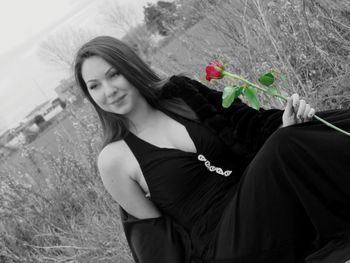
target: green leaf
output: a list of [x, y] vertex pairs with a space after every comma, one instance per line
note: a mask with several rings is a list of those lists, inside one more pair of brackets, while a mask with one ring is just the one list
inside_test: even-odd
[[235, 98], [236, 98], [243, 94], [243, 91], [244, 87], [235, 87]]
[[271, 96], [274, 96], [280, 93], [278, 89], [274, 86], [271, 86], [267, 88], [267, 94]]
[[272, 73], [268, 73], [266, 74], [265, 74], [259, 77], [258, 81], [263, 85], [265, 86], [269, 86], [273, 84], [275, 79], [273, 74]]
[[251, 107], [252, 107], [257, 110], [259, 110], [260, 106], [260, 104], [258, 96], [257, 91], [254, 87], [249, 86], [245, 88], [244, 89], [244, 95], [247, 99]]
[[234, 100], [242, 94], [243, 94], [243, 89], [242, 87], [232, 86], [228, 86], [224, 88], [224, 89], [222, 97], [222, 105], [225, 109], [226, 108], [230, 107]]
[[224, 108], [228, 108], [233, 102], [235, 98], [235, 87], [233, 86], [227, 86], [226, 88], [225, 86], [222, 96], [222, 105]]

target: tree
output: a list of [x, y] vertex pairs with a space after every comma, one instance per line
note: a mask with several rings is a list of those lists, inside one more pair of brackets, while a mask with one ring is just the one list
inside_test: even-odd
[[139, 24], [132, 10], [122, 6], [115, 1], [107, 1], [106, 4], [101, 7], [101, 14], [104, 20], [111, 26], [124, 34], [122, 38], [123, 41], [133, 47], [135, 51], [142, 57], [147, 60], [148, 55], [153, 48], [152, 34], [149, 32], [144, 24]]
[[147, 60], [149, 55], [151, 54], [155, 46], [155, 44], [153, 40], [152, 41], [152, 36], [151, 32], [149, 32], [144, 24], [141, 24], [130, 29], [126, 35], [122, 38], [122, 40], [133, 48], [135, 52], [139, 54], [143, 59]]
[[145, 23], [148, 30], [149, 30], [153, 33], [158, 33], [163, 36], [167, 36], [175, 25], [178, 17], [176, 12], [177, 8], [175, 3], [171, 2], [159, 1], [155, 4], [148, 3], [144, 8]]
[[126, 7], [122, 7], [118, 2], [114, 0], [109, 0], [111, 1], [106, 1], [104, 5], [101, 5], [101, 11], [100, 13], [103, 18], [104, 21], [117, 30], [124, 34], [127, 34], [130, 30], [138, 25], [138, 22], [135, 15], [134, 16], [134, 11], [131, 9]]
[[90, 31], [79, 29], [66, 28], [50, 36], [44, 41], [40, 45], [38, 53], [41, 58], [47, 63], [62, 67], [65, 69], [71, 69], [73, 62], [74, 56], [79, 47], [90, 39], [96, 34]]

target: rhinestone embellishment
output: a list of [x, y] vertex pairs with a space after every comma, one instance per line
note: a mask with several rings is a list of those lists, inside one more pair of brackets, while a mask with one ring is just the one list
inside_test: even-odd
[[204, 162], [204, 164], [206, 167], [210, 172], [215, 172], [226, 177], [230, 175], [232, 172], [232, 170], [228, 170], [224, 171], [223, 170], [222, 168], [216, 167], [212, 165], [211, 165], [210, 161], [206, 159], [204, 155], [200, 154], [198, 156], [198, 160]]

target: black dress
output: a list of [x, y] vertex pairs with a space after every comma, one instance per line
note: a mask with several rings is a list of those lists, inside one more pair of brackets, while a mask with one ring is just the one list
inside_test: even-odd
[[[325, 126], [317, 121], [310, 122], [279, 129], [271, 135], [246, 169], [241, 170], [242, 165], [235, 165], [240, 159], [231, 152], [215, 133], [200, 123], [188, 120], [168, 111], [164, 111], [167, 115], [185, 126], [196, 148], [196, 152], [186, 152], [176, 149], [160, 148], [145, 141], [130, 133], [124, 138], [139, 163], [150, 191], [152, 201], [159, 209], [185, 228], [190, 235], [195, 256], [209, 262], [213, 260], [217, 262], [305, 262], [305, 258], [312, 253], [315, 257], [327, 250], [327, 245], [333, 250], [344, 246], [350, 233], [350, 138]], [[344, 129], [350, 130], [350, 111], [328, 111], [317, 114]]]

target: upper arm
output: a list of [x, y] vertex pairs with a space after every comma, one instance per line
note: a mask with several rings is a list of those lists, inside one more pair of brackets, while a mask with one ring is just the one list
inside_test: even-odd
[[160, 212], [157, 208], [150, 200], [146, 198], [143, 191], [137, 182], [131, 178], [135, 169], [130, 164], [131, 162], [127, 160], [130, 156], [129, 150], [123, 141], [118, 141], [106, 146], [101, 152], [98, 159], [98, 167], [104, 185], [106, 189], [111, 195], [127, 212], [135, 217], [140, 219], [158, 217], [162, 214]]

